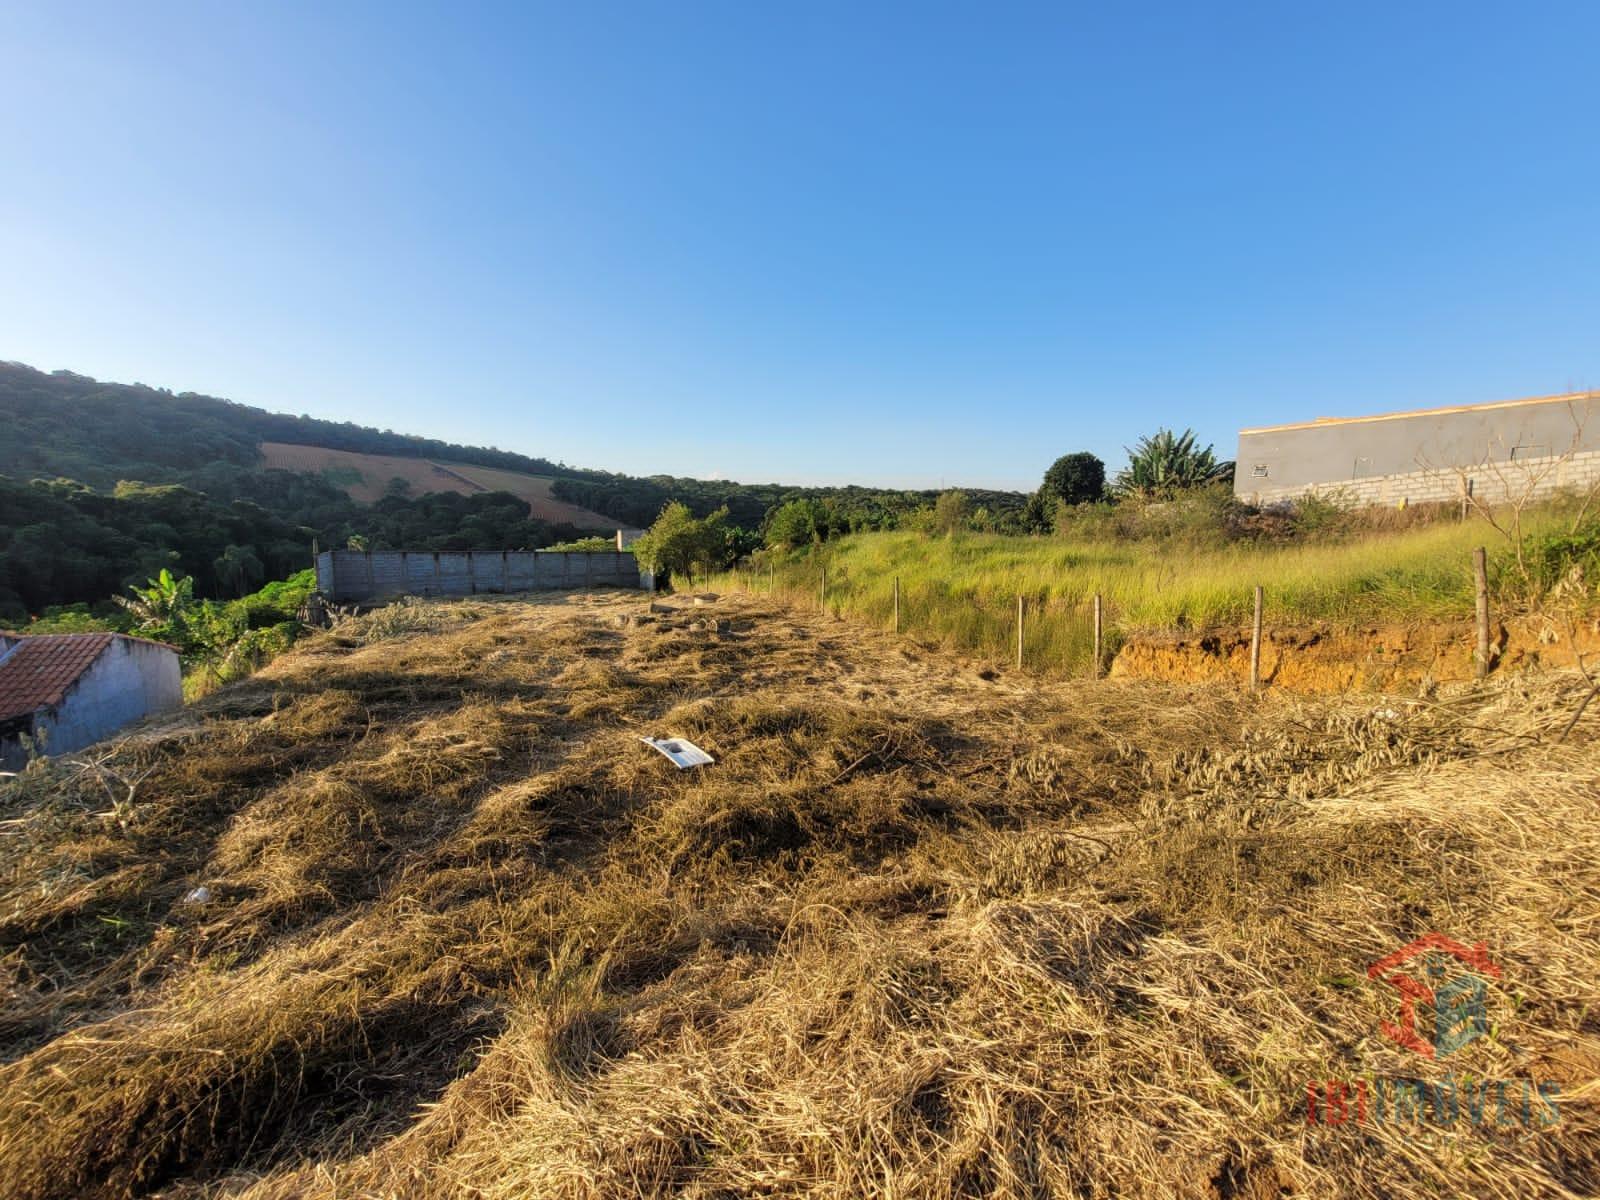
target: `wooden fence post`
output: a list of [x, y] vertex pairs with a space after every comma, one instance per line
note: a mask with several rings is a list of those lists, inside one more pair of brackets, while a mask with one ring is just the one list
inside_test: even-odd
[[1019, 670], [1023, 667], [1023, 642], [1024, 632], [1023, 628], [1024, 616], [1024, 599], [1020, 593], [1017, 598], [1017, 619], [1016, 665]]
[[1475, 581], [1476, 631], [1476, 677], [1481, 680], [1487, 675], [1489, 668], [1490, 643], [1488, 590], [1485, 547], [1478, 547], [1473, 552], [1473, 566]]
[[1250, 687], [1252, 691], [1258, 690], [1260, 678], [1260, 650], [1262, 630], [1263, 604], [1263, 587], [1257, 584], [1254, 589], [1254, 610], [1250, 656]]
[[1093, 599], [1093, 645], [1092, 678], [1099, 678], [1102, 662], [1102, 598], [1100, 593], [1095, 593]]
[[897, 635], [900, 628], [900, 582], [897, 574], [893, 582], [893, 632]]

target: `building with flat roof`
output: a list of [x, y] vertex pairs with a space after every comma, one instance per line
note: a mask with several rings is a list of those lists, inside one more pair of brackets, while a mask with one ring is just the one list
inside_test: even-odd
[[1330, 418], [1239, 431], [1234, 490], [1240, 499], [1261, 505], [1311, 492], [1358, 506], [1472, 499], [1489, 504], [1542, 497], [1564, 489], [1587, 489], [1600, 484], [1600, 392], [1593, 391], [1480, 404], [1443, 407], [1362, 417]]

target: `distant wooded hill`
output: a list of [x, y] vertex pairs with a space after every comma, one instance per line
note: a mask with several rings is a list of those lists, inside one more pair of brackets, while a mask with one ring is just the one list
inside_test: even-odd
[[19, 363], [0, 363], [0, 420], [8, 436], [0, 440], [0, 473], [16, 478], [67, 477], [106, 491], [125, 478], [151, 482], [182, 482], [195, 471], [219, 462], [255, 469], [261, 464], [260, 443], [279, 442], [374, 454], [449, 460], [539, 475], [605, 479], [602, 472], [588, 472], [544, 459], [491, 448], [465, 446], [342, 422], [275, 413], [202, 394], [103, 382], [67, 371], [45, 373]]
[[[200, 595], [219, 595], [287, 575], [307, 564], [313, 538], [332, 546], [358, 536], [375, 548], [460, 549], [538, 548], [608, 524], [647, 527], [669, 501], [682, 501], [699, 516], [726, 505], [733, 523], [757, 531], [772, 508], [797, 497], [828, 500], [845, 528], [887, 529], [934, 500], [935, 492], [755, 485], [667, 476], [642, 478], [582, 468], [500, 449], [460, 445], [342, 422], [274, 413], [202, 394], [99, 381], [69, 371], [43, 372], [19, 363], [0, 363], [0, 619], [16, 620], [47, 605], [102, 599], [165, 565], [193, 576]], [[1017, 493], [974, 490], [970, 502], [998, 516], [1020, 510], [1025, 498]], [[394, 459], [441, 465], [408, 471]], [[340, 452], [319, 455], [296, 447]]]

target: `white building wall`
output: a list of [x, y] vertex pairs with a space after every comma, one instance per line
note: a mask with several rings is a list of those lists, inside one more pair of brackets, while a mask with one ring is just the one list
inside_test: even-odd
[[1478, 502], [1495, 505], [1514, 500], [1544, 498], [1565, 490], [1584, 491], [1600, 486], [1600, 452], [1586, 452], [1490, 463], [1458, 469], [1435, 469], [1284, 487], [1249, 486], [1255, 482], [1239, 476], [1235, 492], [1254, 504], [1267, 504], [1311, 493], [1354, 506], [1389, 505], [1460, 500], [1466, 488]]
[[106, 738], [140, 717], [182, 704], [181, 670], [177, 653], [169, 647], [117, 637], [83, 674], [58, 707], [37, 719], [34, 730], [45, 732], [44, 752], [52, 755], [72, 752]]

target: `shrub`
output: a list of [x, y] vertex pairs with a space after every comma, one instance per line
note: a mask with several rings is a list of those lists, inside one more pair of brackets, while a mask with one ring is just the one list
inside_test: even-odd
[[1593, 518], [1569, 532], [1530, 536], [1527, 540], [1523, 555], [1532, 600], [1540, 598], [1560, 587], [1575, 588], [1586, 594], [1592, 591], [1600, 577], [1600, 518]]
[[93, 612], [88, 604], [80, 602], [75, 604], [47, 607], [42, 614], [27, 623], [22, 632], [30, 635], [96, 632], [122, 632], [127, 630], [129, 623], [125, 615], [119, 612], [100, 614]]
[[1057, 506], [1054, 525], [1058, 536], [1080, 541], [1168, 541], [1194, 546], [1219, 545], [1251, 536], [1254, 532], [1246, 518], [1249, 510], [1233, 496], [1229, 485], [1218, 482], [1160, 500], [1135, 496], [1121, 502]]
[[615, 538], [595, 535], [557, 543], [545, 548], [549, 551], [564, 552], [580, 552], [597, 553], [617, 550]]
[[241, 599], [239, 603], [246, 615], [246, 626], [251, 630], [268, 628], [295, 619], [311, 594], [317, 588], [315, 570], [308, 568], [284, 580], [268, 583], [258, 591]]
[[1349, 520], [1348, 506], [1342, 505], [1337, 500], [1313, 492], [1309, 492], [1294, 499], [1290, 506], [1289, 514], [1291, 527], [1297, 535], [1315, 535], [1332, 533], [1348, 526]]
[[957, 489], [951, 489], [940, 494], [935, 503], [932, 520], [933, 531], [940, 534], [950, 534], [965, 527], [968, 513], [968, 502], [965, 493]]
[[1058, 536], [1083, 541], [1098, 541], [1130, 536], [1130, 525], [1136, 515], [1121, 506], [1103, 500], [1096, 503], [1075, 505], [1059, 504], [1055, 506], [1051, 525]]

